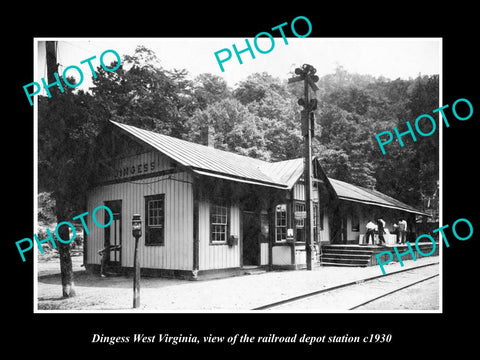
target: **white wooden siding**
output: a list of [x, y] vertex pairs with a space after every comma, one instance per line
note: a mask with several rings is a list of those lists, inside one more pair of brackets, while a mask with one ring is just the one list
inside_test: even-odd
[[[143, 222], [142, 233], [139, 243], [139, 250], [141, 267], [150, 268], [188, 270], [193, 268], [193, 194], [190, 174], [185, 173], [177, 173], [168, 175], [95, 187], [91, 192], [88, 199], [88, 211], [90, 215], [97, 206], [104, 205], [104, 201], [122, 200], [122, 263], [123, 267], [132, 267], [134, 258], [134, 239], [132, 235], [131, 220], [134, 213], [140, 214]], [[164, 234], [165, 242], [163, 246], [145, 246], [145, 196], [165, 193], [165, 223]], [[99, 264], [101, 259], [97, 252], [104, 246], [104, 229], [95, 225], [90, 216], [88, 223], [89, 230], [87, 252], [87, 264]], [[104, 223], [104, 211], [97, 211], [97, 218], [100, 223]], [[169, 165], [168, 159], [163, 159], [164, 163], [162, 166]]]
[[[210, 244], [210, 207], [208, 199], [200, 199], [199, 204], [199, 270], [217, 269], [239, 267], [240, 265], [240, 257], [239, 244], [231, 247], [225, 244]], [[230, 229], [228, 236], [233, 235], [239, 236], [240, 228], [240, 210], [238, 204], [231, 204], [229, 213]]]
[[[330, 232], [328, 220], [328, 213], [326, 210], [324, 213], [324, 222], [323, 226], [324, 230], [319, 231], [320, 242], [326, 242], [330, 241]], [[296, 183], [293, 188], [293, 196], [294, 200], [305, 201], [304, 184]], [[312, 199], [314, 201], [318, 201], [318, 189], [313, 188]], [[319, 206], [323, 206], [320, 198], [320, 202]]]
[[[324, 212], [323, 226], [323, 230], [321, 230], [319, 231], [320, 237], [320, 241], [323, 242], [328, 242], [330, 241], [330, 237], [329, 218], [329, 212], [326, 208]], [[318, 220], [321, 221], [321, 219]]]
[[[293, 188], [293, 196], [294, 200], [306, 201], [305, 200], [305, 188], [303, 183], [296, 183]], [[318, 201], [318, 189], [314, 187], [312, 187], [312, 193], [311, 197], [313, 201]]]
[[292, 259], [291, 252], [291, 247], [289, 246], [273, 246], [272, 249], [272, 264], [275, 265], [289, 265], [292, 263], [291, 260]]
[[306, 251], [305, 246], [295, 246], [295, 264], [298, 265], [305, 265], [306, 263]]
[[[353, 215], [352, 214], [348, 214], [347, 217], [347, 240], [353, 240], [358, 241], [359, 239], [360, 231], [352, 231], [353, 217]], [[359, 223], [359, 229], [361, 229], [362, 222], [360, 220]]]
[[158, 171], [170, 169], [172, 168], [172, 161], [167, 157], [157, 152], [151, 151], [140, 154], [128, 156], [116, 159], [113, 163], [113, 168], [110, 174], [103, 180], [119, 180], [123, 179], [127, 180], [127, 178], [134, 176], [141, 176], [150, 174]]

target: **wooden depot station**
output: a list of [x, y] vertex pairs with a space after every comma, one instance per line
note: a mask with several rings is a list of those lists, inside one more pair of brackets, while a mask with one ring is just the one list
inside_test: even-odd
[[[212, 146], [193, 143], [135, 127], [111, 121], [100, 135], [98, 143], [98, 179], [87, 195], [87, 211], [91, 211], [100, 205], [107, 205], [113, 212], [113, 223], [107, 228], [88, 226], [91, 231], [85, 238], [84, 262], [88, 270], [99, 272], [102, 259], [98, 252], [108, 247], [104, 261], [109, 273], [132, 272], [135, 240], [132, 236], [132, 214], [140, 214], [143, 225], [139, 248], [142, 275], [195, 279], [242, 274], [251, 269], [302, 269], [306, 265], [304, 219], [305, 208], [303, 176], [304, 163], [303, 158], [274, 162], [268, 162], [216, 149]], [[415, 240], [416, 217], [427, 214], [379, 192], [327, 177], [315, 156], [312, 160], [313, 194], [314, 261], [318, 265], [364, 266], [376, 264], [374, 254], [384, 250], [381, 246], [360, 246], [365, 234], [365, 223], [381, 216], [390, 230], [395, 222], [403, 218], [408, 222], [407, 240]], [[385, 235], [387, 244], [396, 244], [396, 235]], [[102, 224], [105, 215], [98, 212], [97, 217]]]

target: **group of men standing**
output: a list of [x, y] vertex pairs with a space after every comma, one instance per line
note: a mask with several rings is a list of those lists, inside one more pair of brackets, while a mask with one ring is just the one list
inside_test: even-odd
[[[384, 245], [386, 244], [384, 236], [385, 232], [385, 221], [381, 218], [377, 218], [376, 224], [370, 219], [366, 226], [365, 244], [374, 244], [374, 237], [375, 233], [378, 233], [379, 241], [380, 239], [380, 244]], [[407, 221], [402, 219], [398, 223], [393, 225], [394, 229], [394, 233], [397, 233], [397, 243], [402, 244], [406, 244]], [[370, 236], [372, 240], [370, 241]]]

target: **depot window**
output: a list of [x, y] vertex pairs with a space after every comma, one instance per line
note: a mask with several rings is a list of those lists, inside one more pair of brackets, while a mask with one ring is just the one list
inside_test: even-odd
[[145, 212], [146, 216], [145, 229], [145, 245], [164, 245], [164, 237], [165, 215], [165, 194], [158, 194], [160, 195], [148, 196], [145, 197]]
[[228, 211], [229, 209], [228, 205], [224, 202], [218, 202], [210, 204], [210, 240], [212, 244], [219, 244], [226, 243], [228, 237], [229, 221]]
[[[301, 241], [301, 242], [305, 241], [305, 218], [296, 218], [295, 220], [296, 234], [296, 241]], [[305, 212], [306, 210], [305, 203], [301, 203], [297, 202], [296, 204], [295, 202], [295, 212]]]
[[287, 223], [286, 204], [281, 204], [276, 206], [275, 213], [275, 241], [278, 242], [286, 241], [287, 237]]
[[[319, 237], [319, 206], [318, 202], [313, 202], [312, 207], [313, 212], [312, 214], [313, 230], [314, 242], [318, 241]], [[303, 242], [305, 241], [305, 224], [306, 218], [295, 218], [296, 237], [296, 241]], [[295, 212], [306, 212], [306, 204], [302, 202], [295, 202]]]

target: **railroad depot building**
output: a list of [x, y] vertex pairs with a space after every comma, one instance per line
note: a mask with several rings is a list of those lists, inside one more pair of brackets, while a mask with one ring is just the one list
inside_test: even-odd
[[[212, 146], [197, 144], [112, 121], [99, 137], [98, 159], [99, 169], [97, 183], [87, 193], [87, 210], [90, 214], [99, 205], [106, 205], [113, 212], [113, 222], [109, 227], [103, 228], [89, 224], [90, 233], [85, 236], [84, 262], [88, 270], [98, 272], [102, 261], [101, 250], [117, 244], [116, 250], [106, 252], [105, 263], [109, 272], [127, 272], [133, 269], [135, 240], [132, 235], [132, 214], [140, 214], [143, 223], [139, 249], [142, 275], [173, 277], [195, 279], [204, 277], [240, 274], [247, 268], [262, 267], [268, 270], [304, 268], [306, 263], [304, 220], [300, 215], [305, 211], [303, 175], [303, 158], [276, 162], [268, 162], [216, 149]], [[379, 192], [326, 177], [317, 159], [313, 157], [313, 207], [315, 243], [314, 252], [317, 264], [321, 259], [320, 252], [329, 246], [345, 246], [349, 244], [364, 249], [358, 245], [364, 239], [366, 222], [381, 216], [391, 231], [393, 223], [403, 218], [408, 221], [408, 239], [415, 239], [415, 217], [424, 213]], [[96, 216], [99, 223], [108, 223], [109, 213], [98, 212]], [[395, 243], [395, 235], [386, 235], [387, 243]]]

